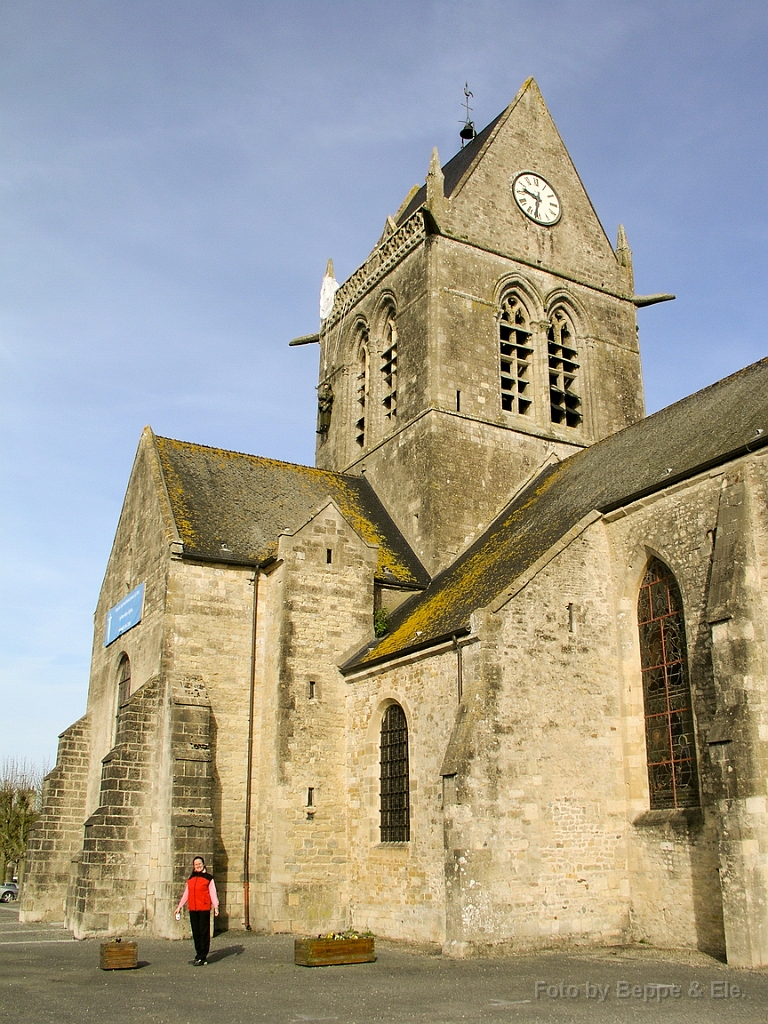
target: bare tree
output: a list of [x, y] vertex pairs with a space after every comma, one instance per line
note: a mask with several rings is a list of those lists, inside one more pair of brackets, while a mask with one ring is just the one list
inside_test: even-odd
[[0, 881], [7, 881], [15, 871], [21, 885], [29, 831], [38, 817], [43, 777], [45, 771], [16, 758], [5, 758], [0, 769]]

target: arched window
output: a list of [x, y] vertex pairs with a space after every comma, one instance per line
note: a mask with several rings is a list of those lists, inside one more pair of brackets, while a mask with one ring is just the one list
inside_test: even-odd
[[532, 402], [531, 365], [533, 352], [528, 314], [519, 299], [514, 295], [510, 295], [503, 301], [498, 323], [500, 350], [500, 369], [501, 405], [503, 410], [525, 415], [530, 414]]
[[358, 445], [364, 447], [366, 439], [366, 409], [369, 385], [368, 329], [364, 328], [361, 332], [361, 344], [359, 352], [356, 399], [358, 406], [358, 418], [355, 424], [355, 438]]
[[131, 691], [131, 670], [130, 661], [127, 654], [123, 654], [118, 667], [118, 700], [117, 702], [118, 710], [128, 701]]
[[386, 322], [383, 345], [381, 371], [382, 375], [383, 391], [382, 403], [384, 408], [385, 418], [392, 421], [396, 418], [397, 412], [397, 331], [394, 317], [390, 316]]
[[582, 421], [581, 402], [578, 392], [577, 376], [579, 367], [573, 327], [564, 312], [558, 308], [551, 317], [547, 334], [548, 340], [548, 356], [551, 422], [573, 428], [578, 427]]
[[381, 819], [380, 832], [381, 842], [407, 842], [410, 836], [408, 732], [406, 717], [401, 705], [393, 704], [387, 708], [382, 720], [381, 732], [380, 793]]
[[673, 574], [658, 558], [652, 558], [642, 582], [638, 599], [638, 613], [645, 720], [647, 760], [651, 810], [699, 806], [699, 797], [691, 695], [688, 673], [684, 617], [680, 591]]

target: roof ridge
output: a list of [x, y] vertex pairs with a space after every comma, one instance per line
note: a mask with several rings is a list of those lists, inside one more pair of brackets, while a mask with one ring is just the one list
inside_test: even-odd
[[160, 435], [154, 435], [157, 441], [165, 441], [190, 448], [237, 456], [275, 465], [295, 468], [340, 479], [357, 481], [365, 479], [354, 475], [293, 462], [222, 447], [213, 445], [207, 445], [197, 442], [191, 442]]
[[529, 76], [524, 82], [515, 96], [506, 107], [483, 128], [470, 143], [451, 158], [443, 169], [444, 176], [450, 178], [451, 174], [445, 175], [445, 171], [453, 161], [471, 146], [477, 144], [477, 150], [446, 192], [446, 196], [450, 198], [461, 189], [492, 144], [501, 127], [508, 119], [527, 91], [534, 85], [538, 91], [538, 87], [533, 77]]
[[[538, 87], [533, 77], [529, 76], [524, 82], [513, 99], [466, 144], [461, 148], [441, 166], [444, 180], [444, 197], [450, 199], [463, 184], [479, 162], [490, 144], [501, 121], [507, 117], [532, 85]], [[402, 203], [395, 220], [399, 227], [426, 203], [426, 185], [422, 184], [414, 194]]]
[[719, 379], [707, 385], [695, 392], [680, 399], [645, 417], [645, 419], [650, 419], [669, 409], [691, 400], [704, 393], [725, 385], [738, 377], [756, 369], [760, 365], [768, 362], [768, 356], [766, 356], [737, 370], [725, 377]]
[[467, 626], [474, 611], [487, 605], [591, 510], [604, 513], [693, 477], [708, 468], [731, 461], [760, 444], [768, 445], [768, 434], [762, 433], [768, 422], [768, 388], [759, 382], [768, 376], [768, 356], [673, 403], [555, 464], [547, 467], [504, 508], [469, 548], [432, 580], [426, 590], [394, 613], [390, 631], [373, 646], [362, 649], [342, 666], [342, 672], [370, 665], [435, 642]]
[[640, 428], [663, 414], [692, 402], [706, 393], [727, 385], [738, 377], [754, 371], [763, 364], [768, 364], [768, 355], [734, 372], [726, 377], [720, 379], [655, 411], [588, 446], [562, 460], [566, 462], [599, 448], [614, 440], [618, 437]]

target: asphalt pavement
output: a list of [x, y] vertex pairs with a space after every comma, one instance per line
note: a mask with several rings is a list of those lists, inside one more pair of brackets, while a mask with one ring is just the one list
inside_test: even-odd
[[558, 1021], [591, 1022], [637, 1021], [692, 1022], [768, 1022], [768, 970], [738, 971], [701, 953], [653, 950], [642, 946], [571, 952], [543, 952], [501, 958], [449, 959], [432, 950], [378, 940], [376, 963], [318, 968], [297, 967], [293, 962], [293, 937], [228, 932], [214, 937], [208, 967], [192, 967], [192, 943], [138, 938], [139, 965], [135, 970], [103, 971], [99, 969], [100, 940], [75, 941], [61, 926], [20, 925], [14, 905], [0, 906], [0, 1021], [30, 1024], [138, 1024], [225, 1024], [325, 1022], [343, 1024], [439, 1024]]

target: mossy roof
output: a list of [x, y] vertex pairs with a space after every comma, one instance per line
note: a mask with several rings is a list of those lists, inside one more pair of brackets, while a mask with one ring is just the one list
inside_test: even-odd
[[390, 583], [410, 587], [424, 587], [430, 578], [365, 479], [236, 452], [156, 436], [155, 441], [175, 522], [186, 554], [224, 562], [256, 564], [275, 554], [280, 533], [299, 529], [328, 499], [332, 499], [353, 529], [368, 543], [378, 545], [377, 577]]
[[623, 430], [545, 470], [519, 494], [489, 528], [452, 566], [436, 577], [423, 593], [410, 599], [392, 616], [389, 632], [375, 644], [367, 645], [341, 667], [346, 672], [427, 646], [468, 630], [471, 612], [490, 604], [593, 509], [603, 514], [757, 448], [768, 441], [768, 358], [763, 360]]

